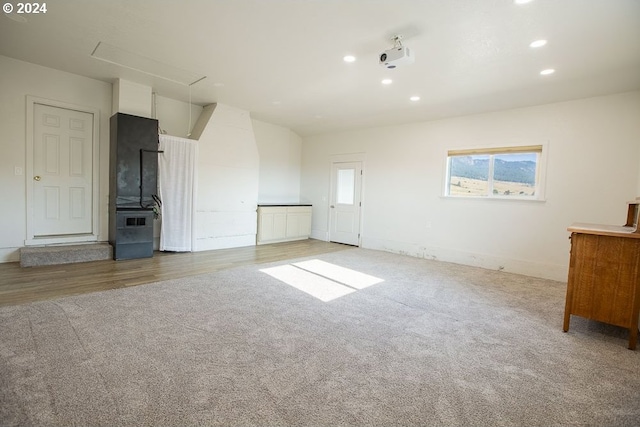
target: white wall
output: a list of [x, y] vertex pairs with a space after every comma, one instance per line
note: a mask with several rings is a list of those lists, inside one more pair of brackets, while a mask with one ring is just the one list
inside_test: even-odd
[[221, 104], [213, 104], [205, 107], [194, 128], [192, 137], [198, 141], [197, 180], [195, 225], [196, 229], [195, 251], [256, 245], [259, 157], [249, 112]]
[[189, 103], [168, 98], [156, 94], [155, 99], [155, 118], [158, 119], [160, 128], [169, 135], [187, 138], [197, 120], [202, 112], [203, 107], [196, 105], [189, 105]]
[[[108, 198], [109, 118], [111, 114], [112, 85], [107, 83], [0, 56], [0, 137], [0, 147], [2, 154], [0, 158], [0, 222], [0, 262], [19, 261], [19, 248], [24, 246], [26, 235], [26, 182], [32, 178], [25, 175], [26, 167], [26, 99], [27, 95], [96, 109], [100, 111], [99, 124], [100, 183], [98, 196], [100, 209], [99, 240], [108, 240], [108, 224], [107, 220]], [[21, 168], [22, 175], [15, 175], [15, 167]]]
[[152, 88], [148, 86], [133, 82], [117, 78], [113, 84], [112, 109], [112, 114], [121, 113], [148, 118], [152, 118]]
[[[330, 156], [338, 154], [366, 153], [363, 201], [362, 247], [370, 248], [459, 263], [566, 281], [569, 247], [567, 227], [574, 221], [622, 225], [626, 218], [626, 202], [640, 194], [640, 91], [614, 95], [464, 117], [303, 138], [301, 195], [314, 205], [312, 237], [327, 239]], [[454, 199], [442, 197], [446, 149], [490, 145], [507, 145], [512, 143], [547, 143], [546, 202]]]
[[259, 121], [254, 119], [252, 123], [260, 159], [259, 184], [258, 203], [298, 203], [300, 199], [300, 186], [302, 139], [295, 133], [287, 128]]

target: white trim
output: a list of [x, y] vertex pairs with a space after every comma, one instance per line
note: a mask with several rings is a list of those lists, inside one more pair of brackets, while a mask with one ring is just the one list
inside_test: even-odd
[[37, 238], [37, 237], [24, 242], [27, 246], [50, 245], [56, 245], [77, 243], [90, 242], [96, 242], [97, 238], [92, 234], [82, 234], [84, 235], [62, 236], [49, 236], [45, 238]]
[[356, 162], [360, 161], [364, 163], [366, 159], [366, 153], [354, 153], [350, 154], [338, 154], [330, 155], [330, 164], [337, 163], [352, 162]]
[[365, 167], [366, 153], [352, 153], [350, 154], [338, 154], [330, 155], [329, 170], [329, 186], [330, 184], [328, 202], [326, 206], [327, 221], [326, 236], [326, 241], [330, 241], [331, 231], [331, 216], [330, 205], [334, 195], [335, 179], [333, 175], [333, 165], [337, 163], [342, 163], [359, 162], [361, 166], [362, 176], [361, 175], [360, 186], [359, 226], [358, 239], [358, 247], [361, 247], [364, 227], [365, 209], [366, 204], [364, 203], [365, 195], [365, 176], [366, 178]]
[[394, 253], [425, 259], [478, 267], [491, 270], [500, 271], [565, 282], [567, 281], [568, 258], [566, 263], [556, 264], [512, 258], [507, 255], [503, 256], [455, 249], [436, 246], [424, 245], [417, 243], [375, 238], [370, 237], [362, 241], [362, 248]]
[[[27, 95], [26, 100], [26, 165], [25, 169], [26, 207], [26, 237], [25, 246], [83, 242], [98, 241], [100, 226], [99, 203], [99, 128], [100, 109]], [[33, 135], [35, 104], [44, 105], [87, 113], [93, 115], [93, 128], [92, 189], [92, 233], [80, 235], [56, 236], [41, 238], [35, 237], [33, 230], [33, 193], [31, 179], [33, 172], [34, 133]]]
[[315, 229], [312, 229], [311, 232], [310, 238], [327, 242], [329, 241], [329, 235], [328, 231]]

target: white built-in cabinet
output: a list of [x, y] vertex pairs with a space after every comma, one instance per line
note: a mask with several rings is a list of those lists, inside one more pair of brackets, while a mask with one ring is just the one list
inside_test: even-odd
[[287, 241], [300, 240], [309, 238], [311, 231], [311, 221], [312, 209], [311, 205], [258, 205], [258, 211], [257, 244], [262, 244]]

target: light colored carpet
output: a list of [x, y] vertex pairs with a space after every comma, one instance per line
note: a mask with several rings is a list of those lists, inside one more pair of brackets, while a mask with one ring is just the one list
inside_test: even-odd
[[184, 426], [188, 425], [327, 426], [353, 425], [370, 426], [566, 426], [640, 425], [640, 352], [627, 350], [627, 331], [573, 316], [569, 333], [561, 332], [566, 287], [564, 283], [356, 248], [313, 258], [384, 280], [326, 303], [261, 271], [288, 263], [244, 267], [211, 274], [0, 309], [0, 425], [5, 426]]

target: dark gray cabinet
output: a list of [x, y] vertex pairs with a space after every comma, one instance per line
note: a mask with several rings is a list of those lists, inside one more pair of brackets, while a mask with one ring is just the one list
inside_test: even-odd
[[153, 256], [153, 209], [155, 202], [154, 198], [157, 192], [158, 120], [118, 113], [110, 118], [110, 157], [109, 240], [113, 248], [114, 259], [144, 258]]

